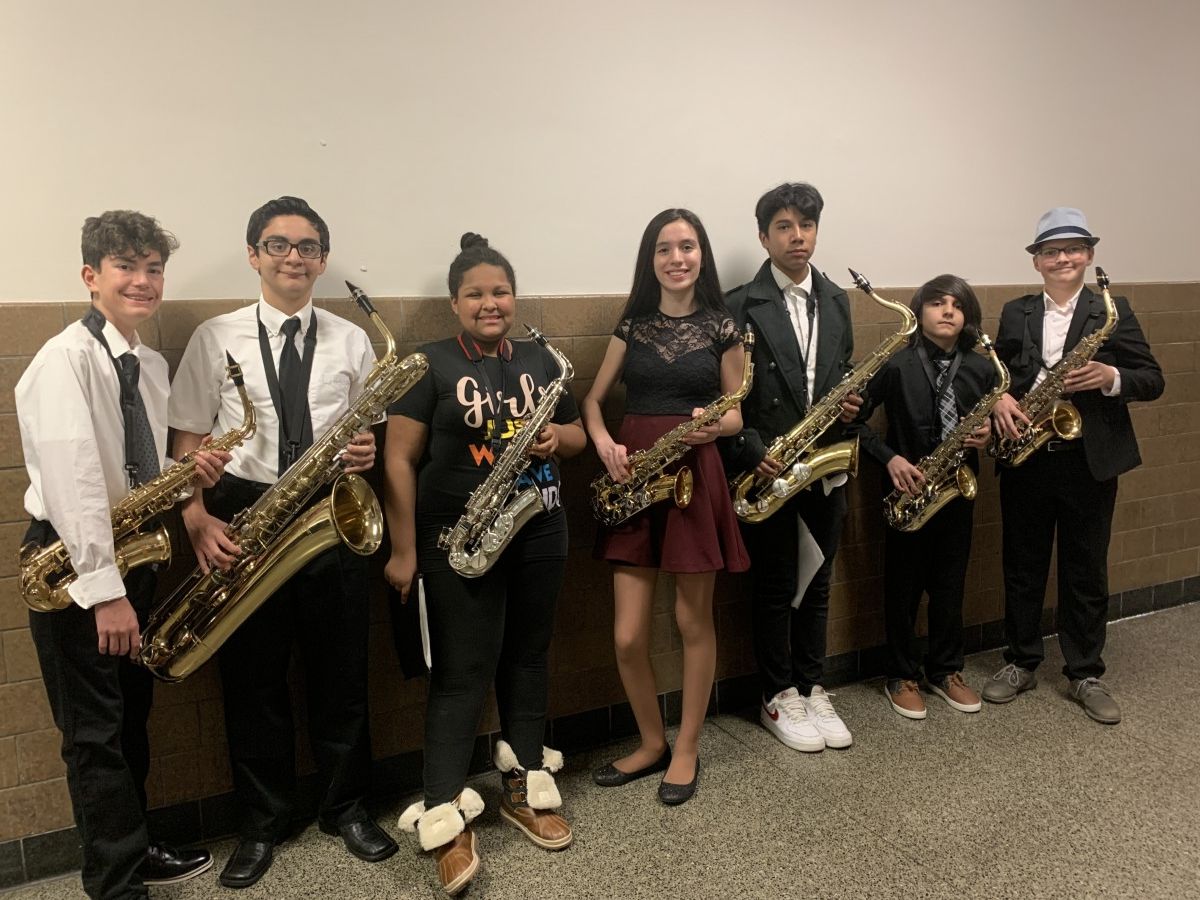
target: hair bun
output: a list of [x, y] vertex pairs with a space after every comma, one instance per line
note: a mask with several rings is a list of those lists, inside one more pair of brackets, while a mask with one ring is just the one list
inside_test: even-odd
[[460, 250], [466, 250], [471, 247], [476, 246], [480, 246], [485, 247], [489, 246], [488, 240], [484, 237], [478, 234], [472, 232], [468, 232], [463, 234], [460, 240]]

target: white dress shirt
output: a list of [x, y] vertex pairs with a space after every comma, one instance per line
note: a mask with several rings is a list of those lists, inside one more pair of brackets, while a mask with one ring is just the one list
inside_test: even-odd
[[[232, 458], [225, 471], [235, 476], [260, 483], [274, 483], [278, 476], [279, 418], [271, 398], [259, 341], [257, 312], [266, 330], [277, 374], [284, 340], [282, 325], [289, 317], [260, 298], [259, 302], [203, 322], [191, 336], [172, 385], [169, 422], [174, 429], [200, 434], [212, 433], [216, 437], [242, 424], [243, 409], [235, 385], [226, 377], [226, 350], [241, 365], [246, 389], [255, 408], [257, 431], [249, 441], [232, 450]], [[308, 391], [308, 403], [314, 441], [349, 410], [350, 404], [357, 398], [376, 359], [366, 332], [359, 326], [332, 313], [315, 308], [318, 326]], [[297, 353], [303, 357], [304, 341], [314, 308], [311, 302], [297, 313], [302, 325], [295, 338]]]
[[[1063, 307], [1058, 304], [1047, 293], [1043, 292], [1044, 306], [1044, 314], [1042, 340], [1042, 358], [1047, 368], [1054, 367], [1063, 357], [1067, 334], [1082, 290], [1082, 286]], [[1105, 396], [1117, 396], [1120, 392], [1120, 373], [1114, 366], [1114, 382], [1111, 390], [1101, 390]], [[1042, 367], [1038, 373], [1030, 389], [1036, 387], [1046, 378], [1047, 369]]]
[[[84, 609], [125, 595], [126, 591], [115, 562], [111, 509], [130, 492], [125, 467], [125, 434], [118, 377], [108, 351], [81, 322], [74, 322], [41, 347], [14, 390], [19, 427], [30, 484], [24, 502], [26, 511], [36, 519], [50, 522], [62, 540], [78, 577], [67, 589], [73, 601]], [[140, 362], [139, 390], [164, 470], [167, 436], [168, 368], [163, 356], [141, 343], [135, 333], [132, 346], [110, 322], [102, 330], [114, 357], [132, 351]]]

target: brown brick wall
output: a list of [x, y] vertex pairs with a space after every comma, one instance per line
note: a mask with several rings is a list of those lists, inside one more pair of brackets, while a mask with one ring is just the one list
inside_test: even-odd
[[[1166, 394], [1156, 402], [1132, 407], [1145, 465], [1121, 478], [1110, 558], [1110, 587], [1114, 593], [1200, 576], [1200, 283], [1122, 285], [1167, 376]], [[85, 309], [85, 304], [0, 304], [0, 560], [0, 842], [70, 826], [71, 815], [54, 728], [29, 637], [27, 613], [16, 592], [16, 551], [27, 520], [20, 501], [26, 484], [13, 406], [12, 387], [39, 346]], [[551, 715], [556, 717], [623, 701], [611, 648], [611, 589], [608, 568], [589, 557], [595, 531], [587, 505], [587, 486], [600, 464], [590, 452], [562, 467], [573, 545], [552, 653]], [[161, 807], [230, 790], [219, 682], [211, 665], [181, 685], [159, 685], [150, 725], [154, 758], [149, 787], [151, 804]], [[880, 645], [883, 640], [881, 594], [883, 522], [878, 510], [880, 468], [867, 459], [850, 491], [850, 512], [835, 568], [828, 651], [833, 655]], [[370, 702], [375, 756], [380, 758], [419, 748], [423, 726], [424, 682], [401, 680], [379, 578], [372, 612]], [[517, 318], [542, 329], [574, 362], [577, 398], [588, 390], [624, 298], [620, 297], [521, 298]], [[964, 608], [967, 626], [1001, 619], [998, 491], [986, 461], [976, 504], [976, 529]], [[716, 612], [719, 646], [718, 679], [754, 671], [744, 577], [718, 581]], [[405, 353], [456, 328], [446, 300], [402, 298], [376, 301]], [[196, 323], [241, 304], [234, 301], [177, 301], [168, 303], [141, 336], [175, 365]], [[661, 581], [653, 626], [654, 663], [661, 692], [680, 687], [681, 648], [671, 615], [669, 579]], [[893, 315], [855, 292], [852, 301], [858, 357], [892, 330]], [[986, 330], [993, 334], [1001, 304], [1031, 288], [1011, 285], [982, 288]], [[165, 582], [181, 578], [191, 563], [190, 549], [176, 536], [177, 561]], [[324, 305], [357, 321], [360, 317], [348, 301], [334, 300]], [[311, 767], [299, 713], [298, 750], [303, 765]], [[619, 419], [622, 397], [617, 389], [605, 412]], [[496, 729], [494, 712], [487, 713], [481, 731]], [[895, 288], [885, 294], [904, 301], [912, 292]]]

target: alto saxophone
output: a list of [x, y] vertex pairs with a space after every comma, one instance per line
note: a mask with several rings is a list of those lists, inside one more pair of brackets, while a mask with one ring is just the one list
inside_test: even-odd
[[749, 392], [753, 376], [752, 352], [755, 337], [748, 325], [743, 338], [744, 362], [741, 384], [734, 393], [722, 396], [704, 408], [701, 414], [676, 426], [656, 440], [650, 448], [634, 452], [628, 459], [630, 474], [625, 482], [619, 484], [606, 471], [592, 482], [592, 507], [595, 518], [606, 526], [618, 525], [656, 502], [672, 497], [678, 508], [685, 508], [690, 504], [693, 490], [693, 477], [689, 467], [683, 466], [673, 475], [664, 474], [666, 468], [683, 457], [692, 447], [681, 439], [687, 435], [718, 421], [724, 413], [740, 403]]
[[[237, 514], [224, 532], [242, 551], [228, 572], [213, 568], [206, 575], [198, 568], [152, 612], [144, 633], [140, 661], [159, 679], [178, 682], [196, 670], [220, 648], [230, 635], [295, 573], [318, 554], [340, 542], [359, 555], [371, 555], [382, 540], [383, 518], [376, 496], [363, 477], [341, 473], [341, 453], [356, 434], [372, 425], [390, 405], [420, 380], [428, 369], [427, 357], [417, 352], [399, 360], [394, 338], [362, 290], [347, 282], [352, 295], [386, 342], [386, 354], [374, 364], [361, 393], [347, 411], [247, 509]], [[333, 481], [329, 498], [300, 514], [317, 489]]]
[[879, 304], [900, 314], [903, 322], [901, 329], [884, 340], [830, 391], [809, 409], [808, 413], [789, 431], [775, 439], [765, 453], [781, 465], [781, 474], [773, 479], [759, 476], [753, 469], [731, 479], [734, 512], [741, 521], [759, 523], [770, 517], [798, 492], [821, 478], [840, 473], [857, 474], [858, 437], [815, 449], [815, 442], [840, 418], [842, 401], [852, 392], [860, 392], [886, 361], [907, 343], [917, 326], [917, 317], [906, 305], [880, 297], [862, 275], [850, 269], [857, 286]]
[[[165, 512], [188, 495], [196, 469], [196, 453], [192, 452], [148, 482], [135, 488], [113, 507], [111, 514], [116, 565], [122, 579], [132, 569], [149, 564], [169, 564], [173, 553], [165, 524], [146, 532], [142, 530], [146, 523]], [[78, 578], [61, 538], [43, 548], [31, 542], [21, 548], [19, 588], [23, 600], [33, 611], [46, 612], [66, 609], [72, 602], [68, 589]], [[254, 434], [256, 428], [254, 408], [246, 392], [241, 368], [227, 352], [227, 375], [236, 386], [243, 409], [243, 424], [201, 448], [210, 451], [225, 451], [233, 449]]]
[[982, 333], [978, 341], [986, 352], [998, 376], [997, 386], [980, 399], [970, 412], [936, 448], [916, 464], [925, 479], [916, 496], [896, 489], [884, 499], [884, 514], [889, 525], [899, 531], [912, 532], [919, 530], [945, 505], [959, 495], [972, 501], [978, 492], [975, 473], [964, 463], [968, 450], [964, 443], [987, 419], [991, 410], [1010, 385], [1009, 371], [997, 357], [991, 338]]
[[1118, 322], [1118, 313], [1109, 290], [1109, 278], [1101, 267], [1096, 267], [1097, 281], [1102, 291], [1106, 317], [1103, 325], [1082, 339], [1051, 368], [1042, 382], [1025, 394], [1018, 407], [1030, 420], [1015, 439], [1005, 438], [997, 432], [987, 450], [1001, 465], [1020, 466], [1037, 450], [1053, 437], [1063, 440], [1076, 440], [1082, 432], [1082, 421], [1077, 408], [1063, 397], [1065, 378], [1070, 372], [1087, 364], [1115, 329]]
[[469, 497], [465, 510], [453, 528], [444, 529], [439, 538], [438, 547], [447, 550], [451, 567], [463, 577], [479, 577], [490, 569], [522, 527], [545, 508], [540, 489], [535, 484], [517, 491], [518, 480], [530, 463], [530, 449], [553, 414], [558, 403], [574, 376], [574, 370], [568, 359], [548, 342], [541, 332], [527, 325], [530, 337], [550, 352], [560, 369], [560, 376], [549, 385], [530, 417], [522, 423], [518, 432], [497, 459], [491, 472]]

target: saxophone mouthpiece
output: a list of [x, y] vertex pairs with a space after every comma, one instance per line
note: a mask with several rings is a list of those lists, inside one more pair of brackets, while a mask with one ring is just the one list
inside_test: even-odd
[[857, 287], [865, 293], [869, 294], [873, 293], [873, 289], [869, 281], [862, 275], [851, 268], [848, 269]]
[[226, 352], [228, 374], [236, 387], [242, 387], [244, 383], [243, 374], [240, 366], [228, 350]]
[[351, 294], [351, 296], [365, 313], [369, 316], [376, 311], [369, 297], [359, 288], [346, 279], [345, 283]]
[[985, 333], [981, 332], [980, 331], [978, 341], [986, 352], [990, 352], [993, 345], [992, 339]]
[[543, 346], [547, 345], [547, 340], [543, 334], [536, 328], [526, 323], [525, 326], [531, 339]]
[[1105, 272], [1101, 267], [1097, 266], [1096, 271], [1097, 281], [1102, 290], [1108, 290], [1110, 282], [1109, 278]]

